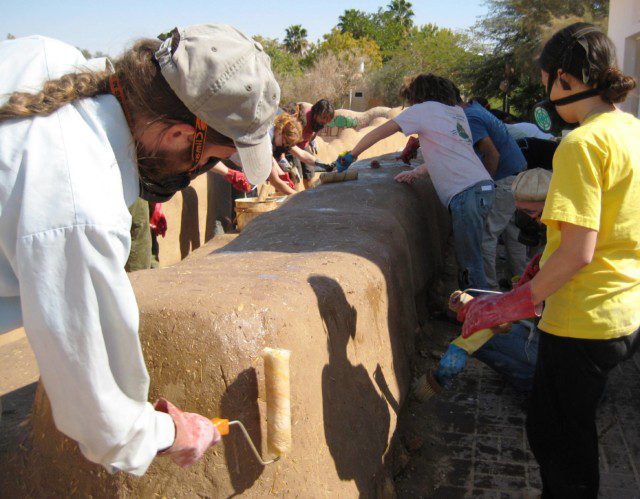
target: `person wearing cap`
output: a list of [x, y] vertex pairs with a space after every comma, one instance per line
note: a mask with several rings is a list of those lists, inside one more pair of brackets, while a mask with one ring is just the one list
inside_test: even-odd
[[165, 40], [140, 39], [109, 68], [92, 66], [75, 47], [46, 37], [34, 36], [0, 42], [0, 204], [0, 333], [23, 326], [33, 349], [57, 428], [77, 443], [86, 458], [110, 470], [142, 475], [157, 455], [168, 456], [180, 465], [190, 465], [221, 437], [208, 418], [181, 410], [162, 398], [154, 406], [148, 402], [149, 380], [138, 335], [139, 314], [133, 290], [123, 267], [129, 254], [131, 218], [128, 208], [138, 197], [155, 202], [165, 201], [195, 177], [237, 150], [244, 162], [247, 179], [255, 185], [265, 180], [271, 170], [271, 142], [268, 133], [281, 93], [270, 68], [270, 60], [258, 43], [228, 25], [202, 25], [173, 30]]
[[[434, 375], [441, 385], [446, 386], [464, 370], [468, 356], [473, 356], [484, 363], [503, 376], [516, 390], [527, 392], [531, 390], [536, 366], [538, 347], [538, 334], [533, 323], [514, 323], [505, 331], [497, 335], [488, 329], [466, 338], [459, 336], [452, 341], [439, 363], [438, 369]], [[538, 223], [543, 209], [551, 178], [551, 173], [543, 169], [531, 169], [520, 173], [514, 180], [512, 188], [517, 208]], [[542, 253], [538, 253], [531, 261], [521, 276], [518, 276], [515, 287], [520, 286], [532, 279], [539, 269], [539, 260]], [[460, 294], [458, 290], [452, 295], [449, 305], [452, 311], [458, 312], [461, 307]]]

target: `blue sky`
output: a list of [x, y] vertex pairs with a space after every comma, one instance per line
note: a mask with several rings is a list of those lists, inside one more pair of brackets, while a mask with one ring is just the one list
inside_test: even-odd
[[[223, 0], [194, 1], [104, 0], [100, 1], [90, 0], [3, 0], [0, 12], [0, 40], [9, 32], [17, 36], [39, 34], [57, 38], [92, 52], [101, 51], [117, 56], [132, 40], [141, 37], [153, 37], [176, 26], [214, 22], [229, 23], [250, 35], [260, 34], [267, 37], [283, 39], [285, 27], [294, 24], [302, 24], [308, 31], [310, 40], [314, 41], [337, 24], [339, 15], [346, 9], [351, 8], [372, 12], [387, 4], [389, 0], [320, 0], [314, 1], [272, 0]], [[413, 0], [416, 24], [434, 23], [440, 26], [455, 29], [464, 29], [474, 24], [478, 16], [482, 16], [486, 11], [482, 0]]]

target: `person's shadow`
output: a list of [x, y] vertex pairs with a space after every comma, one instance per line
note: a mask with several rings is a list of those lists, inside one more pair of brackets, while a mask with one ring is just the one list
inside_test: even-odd
[[366, 369], [361, 365], [353, 365], [347, 357], [348, 340], [355, 338], [357, 318], [357, 311], [349, 303], [340, 285], [336, 280], [323, 276], [311, 276], [308, 281], [317, 297], [319, 310], [328, 334], [327, 340], [329, 360], [322, 373], [323, 415], [326, 442], [335, 464], [340, 480], [354, 480], [361, 496], [375, 496], [375, 476], [383, 468], [383, 456], [387, 447], [390, 419], [388, 404], [377, 391]]
[[200, 235], [198, 205], [198, 195], [193, 187], [188, 187], [181, 191], [183, 200], [181, 216], [179, 241], [180, 246], [181, 260], [187, 257], [190, 252], [200, 247]]

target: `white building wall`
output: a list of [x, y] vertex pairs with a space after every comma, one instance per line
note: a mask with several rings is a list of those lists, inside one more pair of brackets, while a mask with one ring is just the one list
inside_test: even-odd
[[[608, 35], [613, 41], [616, 47], [618, 62], [624, 73], [634, 76], [640, 85], [640, 0], [610, 0], [610, 5]], [[626, 111], [634, 113], [640, 117], [640, 89], [636, 88], [621, 106]]]

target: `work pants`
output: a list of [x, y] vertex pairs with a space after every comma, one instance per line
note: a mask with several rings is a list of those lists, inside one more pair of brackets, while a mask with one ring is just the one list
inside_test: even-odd
[[463, 290], [467, 288], [487, 289], [487, 282], [484, 269], [482, 251], [482, 244], [483, 230], [486, 218], [494, 201], [494, 185], [492, 181], [486, 180], [477, 183], [454, 196], [449, 203], [449, 210], [451, 214], [454, 243], [454, 247], [459, 269], [459, 287]]
[[519, 230], [515, 224], [515, 202], [511, 188], [516, 176], [510, 176], [496, 181], [495, 200], [486, 219], [485, 228], [482, 244], [482, 250], [486, 277], [490, 289], [498, 289], [498, 280], [496, 268], [496, 260], [498, 240], [501, 234], [505, 244], [509, 266], [510, 278], [523, 272], [528, 262], [526, 251], [526, 246], [518, 241]]
[[527, 326], [515, 322], [508, 333], [495, 335], [486, 343], [473, 353], [474, 357], [486, 364], [504, 377], [517, 391], [528, 392], [532, 388], [538, 351], [538, 335], [536, 330], [531, 331]]
[[129, 209], [132, 217], [130, 254], [125, 266], [125, 271], [130, 272], [151, 268], [152, 243], [149, 220], [150, 215], [148, 202], [140, 198], [138, 198]]
[[539, 351], [526, 426], [530, 447], [539, 465], [543, 486], [543, 498], [597, 498], [599, 483], [598, 439], [595, 419], [597, 407], [603, 393], [608, 373], [622, 361], [632, 356], [638, 346], [640, 335], [639, 330], [627, 336], [610, 340], [588, 340], [554, 336], [539, 329]]

